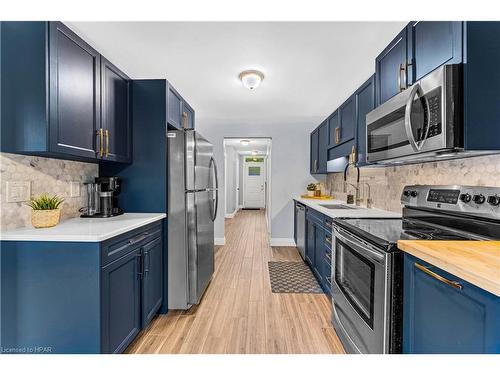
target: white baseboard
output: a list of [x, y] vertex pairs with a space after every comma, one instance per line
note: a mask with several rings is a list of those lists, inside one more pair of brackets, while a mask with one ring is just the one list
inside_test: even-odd
[[226, 212], [225, 217], [225, 218], [229, 219], [234, 218], [234, 217], [238, 211], [240, 209], [236, 208], [234, 212], [227, 214]]
[[242, 209], [244, 206], [243, 205], [239, 205], [238, 208], [238, 209]]
[[214, 238], [214, 244], [218, 246], [222, 246], [225, 245], [225, 237], [221, 238]]
[[270, 241], [270, 245], [273, 246], [293, 247], [296, 247], [296, 244], [294, 238], [271, 238]]

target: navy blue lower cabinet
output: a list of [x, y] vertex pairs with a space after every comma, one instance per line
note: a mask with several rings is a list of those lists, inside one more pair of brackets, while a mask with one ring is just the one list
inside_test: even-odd
[[321, 285], [323, 284], [324, 268], [324, 245], [323, 247], [324, 239], [324, 229], [320, 226], [316, 224], [315, 233], [315, 244], [314, 263], [313, 270], [316, 277]]
[[2, 241], [0, 246], [1, 306], [2, 328], [0, 332], [0, 346], [4, 353], [121, 353], [158, 312], [163, 300], [163, 236], [163, 223], [158, 221], [102, 242], [52, 242]]
[[[498, 318], [500, 314], [500, 298], [438, 268], [422, 261], [405, 253], [404, 266], [404, 297], [403, 320], [403, 353], [448, 353], [465, 354], [488, 353], [500, 353], [500, 322]], [[458, 283], [454, 286], [449, 284], [445, 280]], [[431, 275], [425, 270], [432, 271]]]
[[101, 272], [102, 322], [102, 347], [101, 351], [104, 353], [118, 353], [122, 352], [139, 332], [141, 328], [141, 317], [140, 312], [141, 302], [140, 289], [142, 272], [141, 255], [140, 248], [137, 248], [126, 255], [103, 268]]
[[331, 220], [327, 218], [322, 214], [312, 209], [307, 208], [306, 215], [306, 246], [305, 259], [322, 288], [327, 294], [331, 294], [331, 246], [327, 239], [331, 240], [331, 227], [327, 226], [331, 224]]
[[142, 299], [141, 313], [142, 319], [142, 328], [146, 327], [156, 314], [161, 306], [162, 300], [162, 260], [163, 246], [162, 239], [159, 237], [143, 246], [142, 252], [144, 267], [143, 265]]

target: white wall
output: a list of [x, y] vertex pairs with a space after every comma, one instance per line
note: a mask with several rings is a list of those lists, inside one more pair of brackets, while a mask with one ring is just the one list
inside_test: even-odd
[[[224, 149], [223, 145], [224, 137], [267, 137], [272, 138], [271, 182], [272, 186], [271, 206], [271, 231], [273, 240], [281, 239], [293, 240], [293, 203], [292, 198], [304, 192], [306, 185], [315, 180], [309, 173], [309, 148], [310, 132], [320, 122], [319, 118], [280, 124], [263, 123], [259, 124], [226, 124], [220, 121], [214, 121], [198, 118], [196, 126], [197, 130], [214, 145], [214, 156], [219, 168], [220, 194], [224, 196]], [[224, 237], [224, 215], [218, 215], [215, 224], [215, 238], [219, 244]], [[226, 197], [220, 196], [220, 202], [224, 202]], [[224, 212], [223, 206], [219, 208]]]
[[226, 146], [225, 151], [226, 156], [225, 165], [227, 169], [225, 175], [226, 188], [226, 192], [225, 207], [226, 205], [225, 214], [233, 214], [236, 209], [237, 209], [236, 204], [237, 194], [236, 190], [237, 184], [237, 173], [238, 155], [235, 149], [230, 146]]

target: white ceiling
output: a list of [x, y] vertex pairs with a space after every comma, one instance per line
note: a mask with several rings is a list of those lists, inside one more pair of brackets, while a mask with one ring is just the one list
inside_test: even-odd
[[[316, 122], [326, 117], [362, 83], [374, 72], [374, 58], [407, 22], [69, 22], [68, 25], [104, 55], [134, 79], [145, 78], [167, 78], [195, 109], [197, 121], [212, 121], [226, 123], [255, 124], [293, 123]], [[266, 77], [258, 90], [252, 91], [243, 88], [237, 77], [240, 72], [247, 69], [260, 69]]]
[[[271, 144], [270, 139], [266, 138], [224, 138], [224, 145], [227, 146], [233, 147], [238, 153], [243, 154], [251, 154], [252, 151], [258, 151], [259, 155], [266, 155]], [[250, 141], [249, 145], [245, 146], [240, 142], [244, 139]]]

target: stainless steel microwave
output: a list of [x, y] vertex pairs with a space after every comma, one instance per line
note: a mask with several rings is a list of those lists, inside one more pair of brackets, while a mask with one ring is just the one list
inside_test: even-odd
[[462, 99], [463, 85], [461, 64], [442, 66], [367, 114], [366, 118], [367, 126], [366, 146], [368, 162], [394, 164], [401, 163], [433, 160], [438, 157], [452, 154], [463, 150], [463, 110]]

